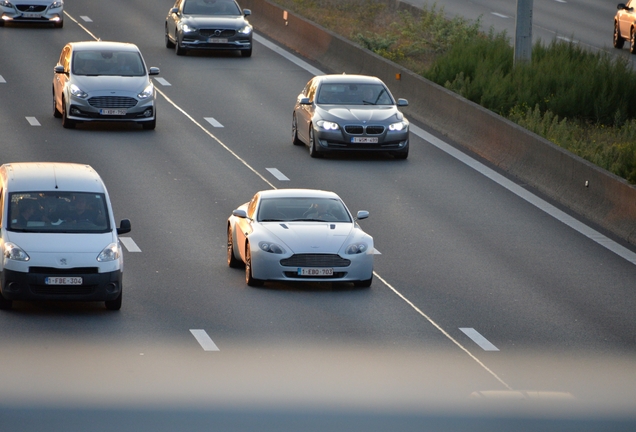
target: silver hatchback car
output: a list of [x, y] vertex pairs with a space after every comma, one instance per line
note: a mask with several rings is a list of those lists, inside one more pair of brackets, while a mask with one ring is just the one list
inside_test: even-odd
[[58, 64], [54, 67], [53, 87], [53, 113], [55, 117], [62, 118], [62, 125], [66, 128], [74, 128], [77, 123], [93, 121], [132, 121], [142, 125], [144, 129], [153, 130], [156, 126], [156, 92], [149, 76], [159, 74], [159, 68], [153, 67], [147, 68], [144, 60], [137, 46], [130, 43], [95, 41], [69, 43], [63, 48]]

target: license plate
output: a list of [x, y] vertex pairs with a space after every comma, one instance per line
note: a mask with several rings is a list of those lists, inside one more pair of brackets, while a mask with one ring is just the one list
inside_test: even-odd
[[45, 277], [45, 284], [50, 285], [82, 285], [83, 281], [82, 277]]
[[226, 38], [209, 38], [207, 43], [223, 44], [228, 42], [228, 39]]
[[41, 16], [41, 14], [39, 13], [30, 13], [26, 12], [28, 13], [24, 13], [21, 15], [25, 18], [40, 18]]
[[333, 276], [333, 268], [298, 268], [298, 275], [303, 276]]
[[101, 115], [126, 115], [127, 111], [126, 109], [101, 109], [100, 112]]
[[376, 137], [354, 137], [350, 139], [352, 143], [378, 143], [378, 138]]

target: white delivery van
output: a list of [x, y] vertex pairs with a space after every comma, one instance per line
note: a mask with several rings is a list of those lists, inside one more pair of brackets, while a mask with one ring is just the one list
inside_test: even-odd
[[120, 310], [122, 302], [122, 288], [123, 256], [117, 235], [131, 231], [130, 221], [124, 218], [117, 229], [107, 190], [102, 180], [93, 168], [88, 165], [69, 163], [11, 163], [0, 166], [0, 246], [3, 255], [0, 261], [0, 309], [11, 309], [14, 300], [104, 301], [107, 309]]

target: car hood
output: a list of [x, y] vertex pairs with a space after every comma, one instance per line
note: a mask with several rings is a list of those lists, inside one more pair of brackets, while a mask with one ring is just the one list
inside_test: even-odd
[[7, 240], [12, 242], [24, 250], [27, 254], [40, 253], [93, 253], [97, 256], [106, 246], [115, 241], [112, 232], [91, 234], [77, 233], [72, 234], [60, 233], [33, 233], [11, 232], [7, 231]]
[[352, 223], [314, 222], [270, 222], [262, 224], [263, 228], [271, 233], [288, 247], [294, 253], [338, 253], [351, 232], [354, 228]]
[[369, 122], [379, 122], [392, 120], [397, 121], [401, 120], [403, 117], [402, 113], [394, 106], [378, 107], [380, 106], [355, 106], [330, 105], [326, 106], [322, 106], [316, 111], [324, 120], [337, 120]]
[[236, 16], [219, 16], [197, 15], [185, 15], [182, 23], [190, 25], [198, 29], [201, 28], [217, 28], [238, 29], [244, 27], [247, 23], [242, 15]]
[[90, 93], [102, 92], [109, 94], [112, 92], [128, 92], [136, 94], [143, 90], [149, 84], [149, 80], [148, 76], [128, 76], [124, 77], [120, 76], [108, 76], [104, 75], [96, 76], [79, 76], [75, 75], [72, 82], [85, 92]]

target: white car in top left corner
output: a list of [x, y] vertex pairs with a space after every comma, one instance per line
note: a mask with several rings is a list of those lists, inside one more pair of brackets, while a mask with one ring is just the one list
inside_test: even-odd
[[257, 192], [251, 200], [235, 209], [227, 221], [227, 262], [230, 267], [245, 267], [245, 281], [250, 286], [261, 286], [266, 281], [350, 282], [359, 287], [370, 287], [373, 277], [374, 244], [372, 237], [361, 229], [357, 221], [368, 217], [369, 211], [358, 211], [356, 217], [352, 215], [338, 195], [333, 192], [309, 189], [277, 189]]
[[0, 0], [0, 26], [4, 26], [5, 22], [26, 23], [51, 23], [57, 28], [62, 28], [64, 21], [63, 8], [64, 4], [64, 0]]

